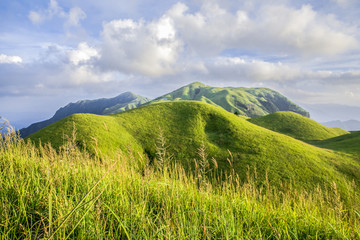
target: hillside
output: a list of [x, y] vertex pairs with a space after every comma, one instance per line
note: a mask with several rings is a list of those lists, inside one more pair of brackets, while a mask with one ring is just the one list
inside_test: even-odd
[[204, 103], [192, 101], [181, 101], [177, 102], [167, 102], [149, 105], [138, 108], [115, 115], [107, 116], [102, 116], [87, 114], [76, 114], [61, 120], [33, 134], [29, 138], [37, 142], [41, 140], [42, 144], [49, 142], [56, 147], [61, 146], [64, 142], [63, 138], [65, 134], [71, 135], [74, 121], [77, 131], [77, 144], [95, 154], [100, 153], [111, 155], [120, 150], [127, 152], [132, 148], [132, 152], [143, 152], [149, 157], [152, 163], [156, 157], [156, 143], [159, 136], [160, 128], [167, 142], [167, 151], [173, 155], [173, 160], [181, 162], [184, 167], [194, 166], [194, 158], [198, 158], [198, 151], [203, 142], [209, 161], [213, 156], [216, 160], [220, 171], [229, 171], [230, 167], [227, 159], [231, 159], [228, 150], [232, 153], [233, 159], [232, 166], [241, 179], [245, 180], [248, 167], [252, 168], [256, 167], [260, 181], [265, 181], [268, 174], [271, 183], [279, 186], [281, 182], [287, 182], [291, 179], [294, 185], [312, 188], [319, 184], [330, 186], [332, 181], [336, 181], [340, 190], [348, 187], [352, 178], [360, 184], [360, 168], [359, 163], [348, 156], [315, 147], [287, 136], [262, 128], [220, 108]]
[[254, 118], [247, 120], [250, 122], [263, 127], [292, 137], [301, 140], [309, 141], [310, 140], [322, 140], [342, 135], [349, 133], [348, 132], [339, 128], [332, 128], [326, 127], [308, 118], [292, 112], [277, 112], [262, 117]]
[[194, 100], [208, 103], [215, 106], [219, 106], [230, 112], [249, 117], [256, 117], [279, 111], [290, 111], [298, 113], [309, 118], [309, 113], [276, 91], [266, 88], [254, 88], [232, 87], [226, 87], [224, 88], [207, 86], [199, 82], [196, 82], [180, 88], [172, 92], [159, 97], [150, 102], [151, 103], [162, 101], [187, 100]]
[[[217, 168], [210, 169], [209, 173], [215, 177], [204, 178], [204, 173], [185, 171], [179, 164], [166, 169], [146, 164], [140, 164], [147, 160], [133, 153], [119, 155], [114, 157], [104, 156], [100, 160], [96, 154], [90, 155], [80, 150], [72, 142], [66, 143], [66, 147], [56, 151], [48, 145], [41, 149], [16, 137], [13, 133], [0, 142], [0, 217], [1, 221], [0, 230], [1, 239], [95, 239], [127, 239], [356, 239], [360, 239], [359, 213], [360, 201], [356, 197], [355, 184], [344, 193], [339, 193], [338, 186], [334, 182], [330, 188], [323, 190], [318, 187], [313, 191], [295, 189], [288, 183], [279, 187], [266, 181], [261, 185], [260, 175], [251, 169], [246, 182], [240, 182], [238, 176], [231, 175], [225, 178], [216, 178]], [[347, 195], [352, 197], [350, 201], [344, 201]]]
[[81, 100], [75, 103], [70, 103], [56, 111], [55, 115], [51, 118], [47, 120], [40, 122], [35, 123], [26, 128], [20, 129], [20, 136], [24, 137], [28, 136], [33, 133], [59, 120], [76, 113], [89, 113], [101, 115], [105, 115], [117, 113], [130, 109], [136, 108], [138, 106], [149, 101], [146, 97], [139, 96], [130, 92], [125, 92], [113, 98], [104, 98], [93, 100]]
[[338, 151], [347, 152], [345, 153], [359, 154], [360, 156], [360, 132], [358, 131], [359, 132], [354, 132], [340, 136], [329, 139], [327, 139], [322, 141], [318, 141], [310, 142], [313, 144], [320, 147], [331, 149]]

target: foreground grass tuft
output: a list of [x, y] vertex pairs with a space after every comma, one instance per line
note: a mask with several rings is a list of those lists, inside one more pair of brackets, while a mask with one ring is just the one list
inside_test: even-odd
[[[290, 183], [274, 188], [267, 180], [261, 188], [257, 182], [259, 178], [256, 169], [248, 169], [246, 181], [241, 181], [234, 171], [220, 174], [216, 167], [216, 159], [209, 168], [210, 158], [206, 153], [205, 145], [199, 148], [197, 162], [200, 163], [198, 171], [187, 172], [179, 165], [166, 163], [167, 167], [159, 168], [142, 155], [130, 151], [125, 154], [119, 151], [112, 159], [106, 155], [90, 155], [80, 150], [76, 142], [70, 139], [60, 150], [56, 151], [49, 145], [36, 147], [31, 143], [19, 139], [12, 133], [2, 140], [0, 146], [0, 239], [40, 239], [44, 238], [61, 239], [226, 239], [360, 239], [359, 214], [359, 206], [356, 200], [343, 203], [335, 181], [330, 189], [317, 188], [311, 192], [292, 188]], [[348, 189], [349, 195], [355, 194], [356, 184], [353, 182], [353, 189]], [[162, 146], [161, 152], [166, 148], [165, 142]], [[232, 163], [231, 154], [228, 161]]]

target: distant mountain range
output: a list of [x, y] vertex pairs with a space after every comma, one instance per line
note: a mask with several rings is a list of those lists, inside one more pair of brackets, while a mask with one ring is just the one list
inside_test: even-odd
[[341, 128], [348, 131], [360, 131], [360, 121], [356, 120], [351, 120], [345, 121], [335, 120], [337, 121], [332, 121], [321, 123], [325, 126], [330, 127], [336, 127]]
[[352, 119], [360, 121], [360, 107], [358, 106], [354, 106], [335, 104], [308, 104], [300, 103], [299, 105], [304, 108], [310, 112], [311, 118], [318, 122], [326, 122], [339, 120], [342, 121], [347, 121]]
[[130, 92], [125, 92], [113, 98], [104, 98], [93, 100], [81, 100], [75, 103], [70, 103], [56, 111], [55, 115], [51, 118], [47, 120], [40, 122], [35, 123], [26, 128], [21, 129], [20, 132], [21, 137], [25, 137], [49, 125], [70, 115], [77, 113], [90, 113], [100, 115], [106, 115], [118, 113], [127, 110], [135, 108], [149, 101], [149, 99], [145, 97], [140, 96]]
[[75, 103], [71, 103], [59, 109], [52, 118], [41, 122], [35, 123], [26, 128], [20, 129], [20, 136], [25, 137], [59, 120], [76, 113], [90, 113], [100, 115], [106, 115], [118, 113], [127, 110], [132, 109], [144, 104], [152, 104], [163, 101], [170, 101], [191, 100], [204, 102], [212, 105], [221, 107], [229, 112], [247, 117], [258, 117], [279, 111], [289, 111], [298, 113], [309, 118], [309, 113], [305, 110], [291, 101], [287, 98], [276, 91], [266, 88], [253, 88], [231, 87], [221, 88], [208, 86], [199, 82], [195, 82], [180, 88], [172, 92], [159, 97], [151, 101], [147, 98], [128, 92], [121, 94], [116, 97], [107, 99], [105, 98], [94, 100], [82, 100]]
[[207, 86], [199, 82], [196, 82], [180, 88], [172, 92], [159, 97], [150, 102], [150, 104], [155, 102], [164, 101], [191, 100], [205, 102], [215, 106], [219, 106], [230, 112], [249, 117], [259, 117], [271, 113], [279, 111], [291, 111], [302, 115], [308, 117], [310, 116], [308, 112], [299, 106], [292, 102], [287, 98], [276, 91], [266, 88], [254, 88], [232, 87], [226, 87], [224, 88]]

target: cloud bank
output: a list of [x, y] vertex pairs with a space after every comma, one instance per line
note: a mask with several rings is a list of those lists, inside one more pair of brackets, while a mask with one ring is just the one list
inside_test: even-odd
[[[43, 32], [38, 32], [38, 41], [33, 43], [40, 46], [36, 55], [24, 56], [6, 49], [0, 56], [1, 89], [0, 97], [15, 98], [21, 96], [50, 98], [66, 91], [71, 98], [80, 98], [79, 93], [87, 97], [111, 96], [130, 90], [149, 97], [153, 97], [194, 81], [220, 86], [270, 87], [281, 92], [295, 101], [310, 103], [336, 103], [360, 105], [360, 64], [359, 27], [360, 17], [351, 14], [347, 17], [340, 14], [350, 6], [355, 10], [359, 9], [355, 0], [331, 0], [326, 8], [321, 8], [313, 1], [238, 1], [199, 1], [177, 2], [155, 16], [147, 16], [148, 9], [143, 9], [137, 14], [145, 17], [137, 17], [121, 14], [116, 18], [102, 19], [93, 19], [94, 13], [100, 9], [97, 2], [89, 1], [77, 1], [75, 6], [68, 1], [49, 0], [48, 5], [30, 10], [25, 14], [34, 31], [50, 28], [46, 33], [53, 31], [52, 26], [60, 27], [60, 38], [47, 42], [41, 38]], [[0, 42], [15, 48], [28, 44], [11, 45], [11, 39], [4, 34], [0, 36]], [[142, 3], [136, 1], [131, 3], [131, 11], [135, 12]], [[91, 27], [92, 23], [97, 23], [100, 29], [94, 34]], [[119, 13], [122, 4], [118, 3], [113, 7], [119, 7]], [[76, 30], [69, 34], [69, 29]]]

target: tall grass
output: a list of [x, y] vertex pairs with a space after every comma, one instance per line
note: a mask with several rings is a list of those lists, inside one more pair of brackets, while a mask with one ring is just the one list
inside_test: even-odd
[[[35, 147], [32, 143], [19, 139], [15, 133], [10, 133], [1, 140], [0, 149], [0, 231], [1, 239], [40, 239], [44, 238], [61, 239], [245, 239], [360, 239], [359, 214], [358, 202], [342, 203], [335, 181], [330, 189], [315, 188], [312, 192], [292, 188], [292, 183], [283, 184], [281, 188], [272, 187], [267, 181], [259, 187], [256, 169], [249, 169], [246, 182], [241, 182], [235, 172], [221, 173], [216, 167], [216, 161], [207, 156], [205, 147], [199, 148], [198, 168], [187, 172], [173, 161], [166, 169], [159, 169], [141, 154], [131, 152], [126, 154], [119, 151], [111, 157], [98, 154], [90, 155], [80, 150], [77, 143], [71, 139], [58, 152], [49, 145]], [[355, 182], [352, 189], [348, 189], [349, 194], [355, 194]], [[164, 150], [166, 146], [164, 141], [160, 147]], [[231, 152], [228, 164], [232, 164]]]

